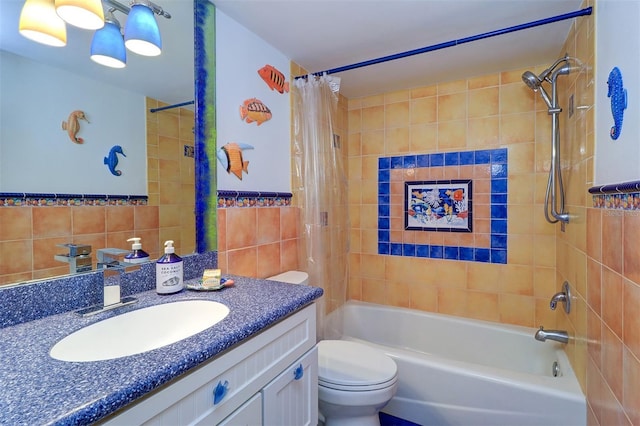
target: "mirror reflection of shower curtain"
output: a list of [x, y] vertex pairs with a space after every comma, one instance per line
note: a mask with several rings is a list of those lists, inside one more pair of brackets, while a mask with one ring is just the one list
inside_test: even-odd
[[343, 153], [339, 137], [335, 136], [339, 83], [339, 78], [324, 75], [295, 80], [294, 101], [294, 157], [295, 165], [294, 200], [301, 209], [301, 234], [302, 242], [299, 246], [301, 265], [309, 274], [310, 284], [324, 288], [324, 295], [320, 302], [318, 320], [318, 339], [339, 338], [342, 334], [341, 321], [337, 319], [329, 324], [325, 317], [346, 302], [349, 233], [347, 199], [347, 181], [344, 168]]

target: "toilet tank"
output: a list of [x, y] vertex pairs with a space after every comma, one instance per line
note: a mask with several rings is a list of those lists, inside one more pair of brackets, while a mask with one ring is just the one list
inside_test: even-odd
[[292, 284], [307, 285], [309, 284], [309, 277], [306, 272], [298, 271], [287, 271], [280, 274], [271, 277], [265, 278], [268, 280], [278, 281]]

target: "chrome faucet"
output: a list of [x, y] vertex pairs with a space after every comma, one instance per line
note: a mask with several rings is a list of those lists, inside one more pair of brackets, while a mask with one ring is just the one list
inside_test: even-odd
[[566, 280], [563, 284], [563, 291], [557, 293], [553, 295], [550, 301], [550, 309], [555, 310], [558, 302], [564, 303], [564, 309], [567, 314], [570, 313], [571, 305], [571, 294], [569, 284]]
[[552, 296], [550, 303], [550, 308], [555, 311], [558, 302], [566, 303], [567, 299], [567, 295], [563, 292], [559, 292]]
[[567, 332], [563, 330], [544, 330], [543, 326], [541, 326], [535, 334], [535, 339], [543, 342], [547, 340], [547, 339], [557, 341], [561, 343], [568, 343], [569, 337]]
[[97, 269], [103, 271], [103, 281], [104, 285], [103, 292], [103, 303], [76, 311], [76, 313], [82, 316], [89, 316], [123, 306], [137, 302], [137, 299], [132, 296], [121, 298], [121, 279], [124, 274], [138, 270], [142, 267], [138, 264], [128, 264], [120, 261], [119, 258], [130, 251], [117, 249], [102, 249], [97, 251], [98, 262]]
[[66, 243], [65, 244], [57, 244], [56, 246], [67, 249], [67, 253], [53, 255], [55, 260], [69, 264], [70, 274], [92, 271], [91, 245]]

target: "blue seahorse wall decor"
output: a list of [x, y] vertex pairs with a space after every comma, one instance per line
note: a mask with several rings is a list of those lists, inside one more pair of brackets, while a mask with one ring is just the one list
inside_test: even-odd
[[610, 71], [607, 81], [608, 89], [607, 97], [611, 98], [611, 110], [614, 122], [614, 126], [611, 127], [610, 131], [610, 135], [613, 140], [617, 140], [621, 134], [623, 122], [624, 111], [627, 107], [627, 91], [623, 86], [623, 82], [621, 73], [617, 66]]
[[111, 149], [107, 157], [104, 157], [104, 164], [108, 166], [109, 170], [114, 176], [118, 176], [122, 175], [122, 170], [116, 170], [118, 163], [118, 159], [117, 154], [120, 154], [126, 157], [121, 146], [115, 144]]

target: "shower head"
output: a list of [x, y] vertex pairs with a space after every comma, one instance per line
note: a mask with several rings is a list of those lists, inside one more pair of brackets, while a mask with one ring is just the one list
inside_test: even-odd
[[542, 80], [532, 72], [530, 71], [525, 71], [522, 75], [522, 79], [525, 84], [531, 89], [536, 92], [541, 86], [542, 82]]
[[[566, 54], [564, 57], [557, 60], [548, 68], [539, 75], [535, 75], [532, 71], [525, 71], [522, 75], [523, 82], [531, 89], [535, 92], [539, 92], [546, 105], [550, 110], [557, 109], [556, 102], [556, 80], [559, 75], [564, 75], [569, 74], [570, 70], [569, 61], [570, 57]], [[542, 85], [544, 81], [551, 83], [552, 89], [552, 96], [551, 98]], [[562, 62], [563, 64], [561, 67], [557, 68]], [[548, 77], [551, 73], [551, 78]]]
[[536, 75], [530, 71], [525, 71], [522, 75], [522, 79], [525, 84], [531, 89], [535, 92], [540, 92], [541, 96], [546, 104], [547, 104], [548, 108], [552, 108], [552, 102], [550, 98], [542, 85], [544, 80]]
[[[523, 82], [530, 88], [535, 91], [541, 88], [542, 84], [545, 80], [551, 82], [549, 76], [553, 71], [552, 78], [553, 81], [559, 74], [568, 74], [570, 69], [568, 62], [570, 58], [567, 54], [565, 56], [557, 60], [548, 68], [544, 70], [541, 74], [537, 76], [532, 71], [525, 71], [522, 75]], [[564, 62], [563, 66], [557, 70], [555, 70], [557, 66]]]

